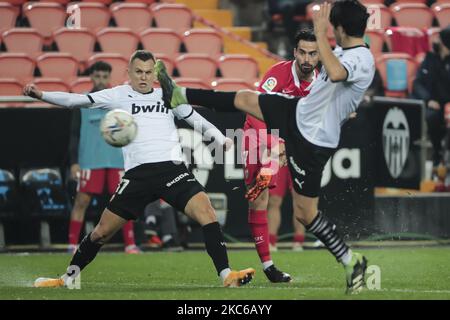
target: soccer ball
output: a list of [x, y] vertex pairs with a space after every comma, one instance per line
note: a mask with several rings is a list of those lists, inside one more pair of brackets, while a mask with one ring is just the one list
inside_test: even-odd
[[137, 132], [137, 125], [133, 118], [131, 114], [123, 110], [112, 110], [107, 113], [102, 120], [100, 126], [100, 130], [103, 137], [107, 143], [115, 147], [122, 147], [127, 145], [133, 141], [136, 136]]

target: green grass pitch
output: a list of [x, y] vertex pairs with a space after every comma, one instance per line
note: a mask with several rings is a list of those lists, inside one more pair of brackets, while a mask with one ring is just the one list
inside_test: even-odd
[[326, 250], [309, 250], [302, 252], [281, 251], [273, 254], [273, 259], [278, 267], [293, 275], [294, 282], [287, 284], [272, 284], [266, 280], [255, 252], [251, 250], [240, 251], [230, 250], [229, 255], [232, 268], [254, 267], [257, 271], [256, 276], [249, 285], [239, 288], [222, 288], [211, 261], [205, 252], [199, 251], [176, 253], [148, 253], [136, 256], [119, 253], [100, 253], [95, 260], [81, 274], [81, 290], [70, 290], [66, 288], [33, 288], [32, 283], [38, 276], [54, 277], [62, 273], [71, 258], [65, 254], [32, 254], [28, 255], [0, 254], [0, 299], [168, 299], [217, 299], [221, 300], [268, 299], [450, 299], [450, 248], [446, 247], [431, 248], [383, 249], [358, 250], [366, 255], [369, 260], [369, 265], [378, 265], [381, 271], [381, 290], [366, 290], [355, 296], [344, 295], [345, 284], [343, 269]]

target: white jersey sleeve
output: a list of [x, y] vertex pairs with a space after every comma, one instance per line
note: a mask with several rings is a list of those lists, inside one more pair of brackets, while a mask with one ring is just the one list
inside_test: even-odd
[[361, 80], [367, 79], [371, 77], [370, 72], [370, 63], [371, 65], [370, 57], [365, 57], [365, 51], [357, 50], [350, 50], [343, 55], [340, 59], [341, 63], [347, 71], [348, 75], [346, 82], [357, 82]]
[[116, 105], [116, 104], [118, 100], [116, 96], [116, 89], [114, 88], [110, 88], [87, 94], [87, 96], [92, 104], [92, 108], [96, 108], [113, 109], [117, 107], [118, 109], [119, 105]]

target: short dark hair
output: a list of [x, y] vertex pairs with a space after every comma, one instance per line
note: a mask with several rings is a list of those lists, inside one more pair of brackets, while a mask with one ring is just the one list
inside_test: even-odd
[[144, 61], [153, 60], [151, 61], [155, 62], [155, 59], [153, 55], [150, 51], [144, 50], [136, 50], [131, 57], [129, 62], [130, 64], [136, 59], [138, 59]]
[[370, 15], [367, 12], [367, 8], [358, 1], [356, 0], [339, 0], [333, 3], [330, 15], [330, 21], [332, 25], [336, 28], [340, 26], [344, 29], [345, 33], [349, 36], [356, 37], [363, 37], [364, 35], [367, 24], [367, 21]]
[[96, 71], [103, 71], [111, 73], [112, 69], [112, 67], [109, 63], [102, 61], [98, 61], [91, 65], [91, 66], [89, 69], [89, 74], [91, 74]]
[[302, 41], [315, 42], [316, 40], [316, 36], [315, 38], [314, 30], [311, 28], [303, 28], [299, 30], [295, 37], [296, 48], [298, 45], [299, 41], [304, 40]]

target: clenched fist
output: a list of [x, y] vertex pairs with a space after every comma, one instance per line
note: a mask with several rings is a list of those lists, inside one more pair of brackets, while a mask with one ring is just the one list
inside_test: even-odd
[[36, 86], [33, 84], [28, 84], [24, 87], [23, 92], [23, 94], [27, 96], [29, 96], [33, 98], [40, 99], [42, 98], [42, 91], [38, 90]]

